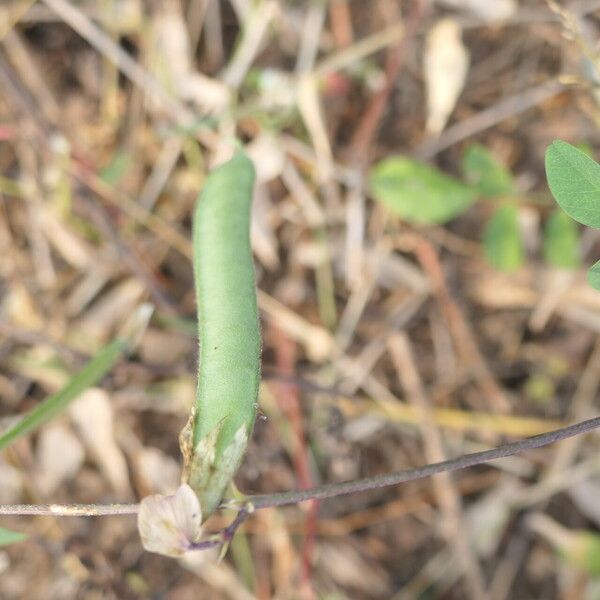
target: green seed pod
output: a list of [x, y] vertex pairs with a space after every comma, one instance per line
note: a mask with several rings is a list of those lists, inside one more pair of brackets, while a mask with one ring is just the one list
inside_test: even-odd
[[252, 163], [242, 151], [210, 174], [199, 197], [193, 222], [194, 270], [198, 312], [200, 353], [196, 405], [189, 424], [182, 433], [181, 442], [185, 460], [184, 477], [199, 497], [204, 518], [210, 515], [218, 505], [242, 459], [255, 420], [260, 372], [260, 355], [261, 345], [254, 271], [250, 241], [250, 213], [255, 172]]

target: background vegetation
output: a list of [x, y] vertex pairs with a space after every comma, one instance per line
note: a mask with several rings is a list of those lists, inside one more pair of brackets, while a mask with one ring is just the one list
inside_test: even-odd
[[[544, 152], [554, 138], [564, 139], [596, 157], [600, 140], [597, 53], [600, 1], [580, 0], [560, 4], [533, 0], [379, 0], [279, 1], [7, 0], [0, 5], [0, 412], [3, 429], [69, 382], [89, 358], [117, 359], [102, 352], [147, 301], [156, 309], [134, 352], [119, 361], [109, 376], [30, 436], [21, 437], [1, 455], [0, 503], [126, 502], [176, 489], [181, 468], [177, 438], [194, 400], [197, 350], [191, 252], [191, 218], [194, 202], [209, 168], [222, 159], [235, 136], [244, 141], [258, 171], [252, 227], [263, 332], [263, 374], [258, 422], [237, 485], [247, 493], [267, 493], [400, 470], [545, 431], [595, 414], [600, 378], [600, 296], [586, 282], [586, 268], [599, 258], [598, 230], [582, 230], [554, 204], [545, 181]], [[588, 436], [480, 468], [384, 490], [296, 507], [259, 511], [244, 525], [223, 563], [208, 551], [176, 562], [143, 552], [132, 516], [99, 519], [7, 518], [1, 524], [28, 537], [0, 550], [1, 598], [494, 598], [599, 598], [598, 437]], [[231, 515], [216, 514], [209, 527], [224, 527]]]

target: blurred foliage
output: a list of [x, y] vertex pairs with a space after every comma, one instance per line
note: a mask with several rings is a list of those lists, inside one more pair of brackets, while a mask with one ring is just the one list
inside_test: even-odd
[[[490, 265], [501, 271], [508, 272], [515, 271], [523, 265], [525, 256], [524, 245], [519, 224], [519, 199], [513, 175], [489, 150], [480, 144], [471, 144], [464, 152], [461, 165], [464, 181], [451, 176], [434, 167], [409, 158], [400, 156], [384, 159], [373, 167], [370, 174], [370, 186], [373, 197], [409, 223], [420, 225], [437, 225], [447, 223], [466, 212], [476, 199], [488, 199], [496, 202], [497, 206], [484, 229], [483, 239], [484, 253]], [[550, 215], [544, 230], [543, 255], [546, 262], [555, 267], [573, 269], [579, 267], [579, 233], [575, 225], [564, 212], [557, 210]]]
[[494, 213], [485, 228], [483, 239], [485, 256], [490, 264], [501, 271], [509, 272], [518, 269], [524, 262], [524, 251], [519, 229], [518, 216], [518, 208], [513, 204], [503, 204]]

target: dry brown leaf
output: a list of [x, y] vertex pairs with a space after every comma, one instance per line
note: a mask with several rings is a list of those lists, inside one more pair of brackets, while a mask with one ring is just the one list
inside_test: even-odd
[[327, 574], [339, 585], [351, 588], [360, 593], [367, 594], [370, 598], [389, 597], [390, 589], [390, 581], [385, 571], [373, 561], [369, 561], [357, 548], [347, 543], [323, 543], [319, 549], [318, 557], [321, 564], [327, 565]]
[[557, 269], [553, 268], [547, 270], [542, 277], [541, 292], [530, 316], [529, 325], [532, 331], [542, 331], [556, 310], [563, 297], [572, 286], [576, 274], [573, 270]]
[[471, 278], [470, 291], [475, 301], [490, 308], [499, 309], [532, 307], [536, 302], [538, 296], [532, 284], [531, 274], [527, 272], [521, 273], [516, 277], [495, 271], [490, 268], [478, 273], [476, 277]]
[[466, 511], [466, 520], [469, 525], [468, 529], [471, 539], [471, 544], [478, 556], [489, 557], [495, 553], [500, 542], [503, 533], [512, 515], [512, 502], [520, 486], [514, 477], [508, 477], [500, 482], [470, 506]]
[[194, 404], [196, 392], [196, 378], [191, 375], [182, 375], [175, 378], [162, 380], [144, 387], [138, 387], [115, 390], [113, 397], [115, 406], [119, 408], [124, 407], [136, 410], [149, 410], [165, 414], [173, 414], [181, 416], [187, 414]]
[[73, 317], [81, 313], [86, 306], [91, 303], [104, 287], [110, 280], [112, 275], [110, 269], [105, 268], [101, 265], [95, 265], [93, 270], [86, 272], [82, 279], [78, 282], [65, 301], [66, 311], [69, 316]]
[[39, 212], [38, 216], [45, 235], [54, 248], [66, 262], [78, 269], [83, 270], [87, 269], [91, 265], [92, 259], [92, 249], [82, 240], [70, 231], [58, 217], [49, 208], [43, 207]]
[[0, 308], [0, 313], [16, 325], [20, 325], [28, 329], [37, 330], [42, 329], [44, 322], [42, 316], [37, 309], [36, 305], [28, 289], [17, 281], [13, 281], [10, 287], [6, 292]]
[[0, 487], [0, 504], [10, 504], [19, 502], [21, 499], [23, 487], [23, 475], [20, 470], [17, 469], [2, 459], [0, 459], [0, 480], [2, 484]]
[[137, 475], [143, 478], [145, 486], [154, 493], [166, 494], [171, 493], [177, 488], [180, 482], [180, 478], [181, 468], [179, 463], [156, 448], [142, 448], [136, 453], [135, 460], [137, 471]]
[[47, 425], [42, 429], [38, 438], [36, 451], [37, 465], [35, 480], [42, 494], [50, 496], [65, 482], [73, 478], [79, 471], [85, 459], [85, 451], [79, 440], [67, 426], [61, 423], [52, 423]]
[[251, 219], [251, 238], [253, 251], [264, 267], [269, 270], [275, 270], [279, 265], [279, 257], [278, 253], [279, 249], [278, 240], [269, 219], [271, 212], [271, 201], [268, 186], [264, 185], [257, 185], [255, 189]]
[[225, 562], [217, 563], [217, 551], [210, 550], [199, 552], [188, 552], [181, 556], [179, 560], [180, 564], [203, 580], [209, 586], [217, 590], [219, 598], [228, 598], [232, 600], [256, 600], [256, 596], [247, 590], [246, 586], [241, 580], [240, 575], [230, 566]]
[[450, 17], [437, 22], [429, 32], [426, 39], [424, 59], [424, 77], [427, 95], [427, 112], [426, 131], [431, 134], [437, 135], [444, 129], [464, 86], [469, 66], [469, 54], [462, 41], [462, 30], [458, 22]]
[[146, 362], [157, 365], [171, 365], [180, 364], [186, 360], [192, 350], [193, 342], [190, 338], [175, 332], [152, 328], [147, 328], [139, 345], [139, 353], [141, 358]]
[[91, 455], [120, 499], [131, 497], [131, 491], [127, 466], [123, 453], [115, 441], [113, 426], [113, 411], [108, 393], [98, 388], [90, 388], [83, 393], [69, 408], [70, 415]]

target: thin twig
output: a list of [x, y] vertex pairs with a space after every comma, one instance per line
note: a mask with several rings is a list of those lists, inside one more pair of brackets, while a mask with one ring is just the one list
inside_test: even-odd
[[488, 450], [464, 455], [458, 458], [384, 475], [342, 483], [326, 485], [304, 491], [294, 491], [277, 494], [252, 496], [247, 499], [256, 509], [297, 504], [312, 499], [324, 499], [391, 486], [428, 477], [438, 473], [455, 471], [513, 455], [528, 450], [539, 448], [574, 436], [579, 435], [600, 427], [600, 416], [563, 428]]
[[[439, 473], [455, 471], [514, 455], [524, 451], [538, 448], [589, 432], [600, 427], [600, 416], [573, 425], [488, 450], [464, 455], [458, 458], [384, 475], [347, 482], [321, 486], [306, 490], [294, 491], [275, 494], [251, 496], [240, 502], [225, 502], [221, 508], [238, 507], [240, 510], [250, 504], [255, 510], [273, 507], [291, 505], [315, 499], [327, 499], [339, 496], [387, 487], [425, 478]], [[12, 505], [0, 505], [0, 515], [42, 515], [65, 516], [94, 516], [136, 514], [140, 506], [136, 504], [90, 505], [29, 505], [10, 504]]]
[[333, 72], [344, 69], [364, 58], [400, 41], [405, 36], [405, 25], [401, 22], [392, 24], [388, 27], [362, 39], [351, 46], [333, 53], [325, 58], [317, 64], [313, 74], [318, 78], [324, 77]]
[[477, 113], [471, 117], [456, 123], [447, 129], [435, 140], [428, 140], [416, 148], [414, 155], [422, 159], [430, 159], [440, 152], [501, 122], [524, 112], [561, 93], [567, 88], [563, 83], [557, 80], [551, 80], [501, 100], [497, 103]]
[[5, 505], [0, 505], [0, 515], [16, 515], [57, 516], [61, 517], [70, 516], [101, 516], [132, 515], [137, 514], [139, 510], [139, 504], [109, 504], [105, 505], [97, 504], [69, 504], [65, 505], [59, 504], [9, 504]]
[[233, 538], [238, 529], [248, 518], [254, 511], [254, 506], [250, 503], [245, 503], [239, 511], [233, 521], [227, 526], [212, 536], [205, 540], [191, 544], [190, 550], [204, 550], [212, 548], [219, 547], [224, 544], [228, 544]]
[[224, 70], [220, 79], [235, 90], [241, 85], [251, 66], [269, 30], [270, 23], [276, 16], [278, 9], [277, 3], [270, 0], [264, 0], [252, 8], [245, 21], [240, 39], [229, 63]]

